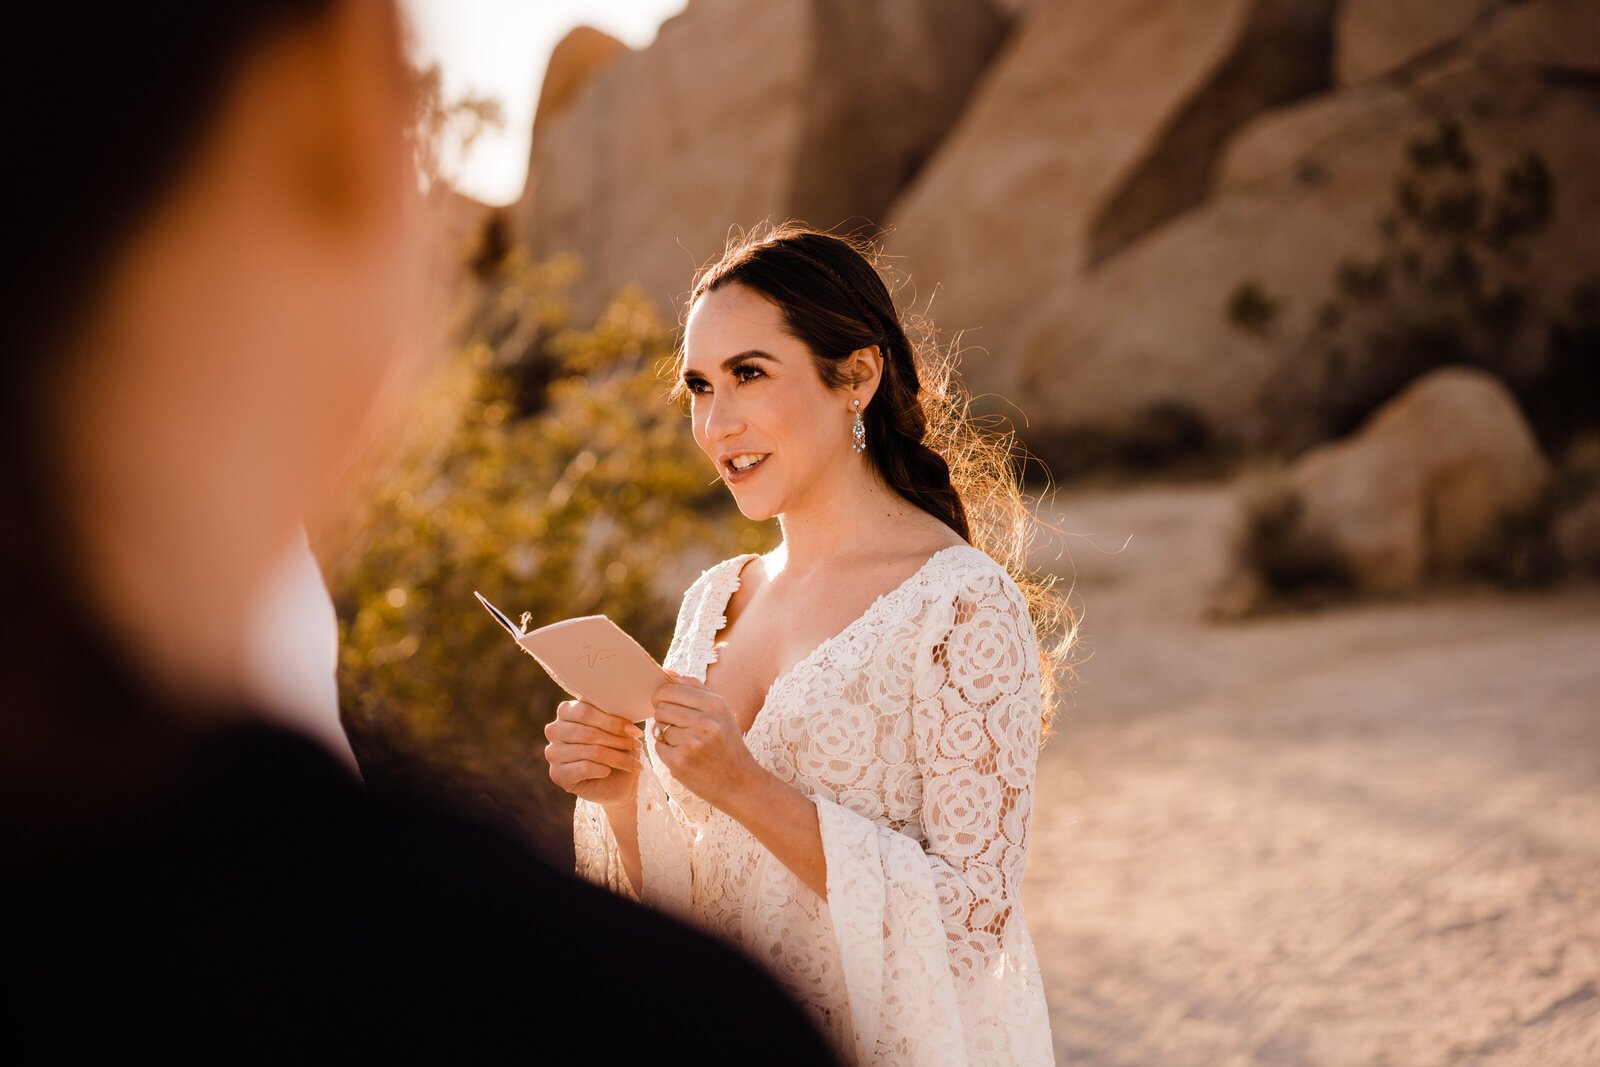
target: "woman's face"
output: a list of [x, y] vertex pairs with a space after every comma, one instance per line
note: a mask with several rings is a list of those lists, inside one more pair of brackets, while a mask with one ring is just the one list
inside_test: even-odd
[[755, 520], [767, 519], [820, 500], [836, 474], [861, 459], [851, 450], [852, 392], [828, 389], [817, 373], [809, 347], [784, 330], [780, 308], [749, 288], [733, 283], [703, 295], [692, 308], [686, 328], [682, 381], [690, 394], [694, 441], [711, 459], [745, 517]]

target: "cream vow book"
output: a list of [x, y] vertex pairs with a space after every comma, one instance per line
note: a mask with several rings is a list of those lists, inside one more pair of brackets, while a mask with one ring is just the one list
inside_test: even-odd
[[512, 635], [522, 649], [533, 657], [566, 692], [612, 714], [640, 723], [653, 715], [651, 699], [655, 691], [670, 679], [666, 673], [636, 641], [603, 614], [574, 618], [529, 631], [525, 631], [479, 593], [474, 593], [482, 604]]

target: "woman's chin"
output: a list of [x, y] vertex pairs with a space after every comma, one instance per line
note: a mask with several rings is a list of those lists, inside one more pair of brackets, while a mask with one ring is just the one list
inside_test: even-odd
[[737, 494], [733, 494], [735, 503], [740, 512], [746, 519], [756, 522], [766, 521], [775, 517], [777, 513], [755, 497], [742, 497]]
[[741, 503], [738, 506], [740, 513], [747, 519], [751, 521], [758, 522], [766, 521], [775, 517], [776, 514], [766, 509], [757, 509]]

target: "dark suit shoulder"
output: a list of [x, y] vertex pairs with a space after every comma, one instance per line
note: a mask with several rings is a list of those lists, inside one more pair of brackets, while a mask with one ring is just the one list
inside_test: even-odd
[[503, 834], [461, 818], [371, 796], [321, 748], [281, 731], [253, 728], [220, 734], [197, 749], [180, 801], [145, 823], [25, 874], [14, 886], [33, 916], [14, 962], [42, 975], [27, 1000], [42, 1013], [76, 1003], [103, 1005], [66, 1043], [156, 1051], [204, 1047], [232, 1058], [269, 1059], [304, 1050], [415, 1056], [427, 1049], [455, 1058], [518, 1046], [536, 1057], [574, 1040], [590, 1047], [585, 1062], [620, 1062], [676, 1049], [702, 1063], [835, 1063], [804, 1015], [753, 962], [702, 934], [558, 871]]

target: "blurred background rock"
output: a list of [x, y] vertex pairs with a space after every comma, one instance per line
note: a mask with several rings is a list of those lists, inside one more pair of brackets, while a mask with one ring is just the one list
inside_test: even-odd
[[[425, 75], [418, 161], [431, 180], [446, 368], [411, 425], [409, 452], [376, 476], [354, 549], [329, 569], [342, 622], [344, 718], [371, 780], [446, 794], [565, 850], [568, 807], [544, 776], [541, 728], [559, 695], [470, 598], [473, 588], [536, 624], [602, 610], [662, 654], [681, 590], [706, 563], [775, 540], [729, 507], [667, 396], [678, 315], [692, 275], [738, 227], [788, 218], [880, 239], [903, 305], [957, 344], [977, 412], [1013, 422], [1035, 483], [1059, 488], [1040, 513], [1081, 540], [1039, 545], [1039, 563], [1078, 583], [1091, 659], [1060, 730], [1125, 761], [1115, 773], [1058, 748], [1041, 769], [1041, 831], [1029, 885], [1049, 884], [1040, 945], [1051, 944], [1058, 1050], [1087, 1062], [1600, 1062], [1600, 854], [1593, 832], [1527, 876], [1560, 899], [1546, 908], [1490, 888], [1415, 918], [1422, 932], [1495, 913], [1553, 954], [1494, 1012], [1449, 1008], [1426, 1040], [1384, 1011], [1430, 1011], [1440, 996], [1498, 1005], [1464, 958], [1503, 978], [1519, 956], [1487, 934], [1462, 956], [1420, 954], [1383, 972], [1417, 996], [1388, 1002], [1277, 992], [1310, 975], [1337, 992], [1374, 979], [1352, 955], [1330, 977], [1324, 950], [1382, 929], [1397, 894], [1458, 876], [1479, 884], [1551, 842], [1539, 823], [1551, 807], [1600, 819], [1600, 616], [1594, 596], [1600, 544], [1600, 3], [1563, 0], [694, 0], [642, 50], [582, 27], [554, 48], [533, 122], [528, 178], [516, 203], [490, 208], [447, 187], [438, 149], [498, 120], [492, 100], [445, 98], [436, 73]], [[1204, 775], [1203, 764], [1176, 764], [1147, 731], [1187, 713], [1233, 737], [1209, 770], [1243, 779], [1332, 743], [1319, 719], [1349, 662], [1391, 711], [1324, 793], [1370, 792], [1371, 810], [1316, 815], [1345, 844], [1321, 851], [1283, 891], [1331, 893], [1374, 840], [1390, 873], [1342, 898], [1341, 926], [1295, 941], [1304, 913], [1257, 904], [1254, 916], [1291, 960], [1218, 1001], [1171, 992], [1243, 965], [1236, 942], [1180, 927], [1189, 947], [1158, 981], [1194, 1015], [1113, 1024], [1110, 1014], [1180, 1010], [1101, 983], [1089, 964], [1123, 967], [1088, 930], [1095, 891], [1069, 898], [1074, 855], [1117, 884], [1164, 885], [1155, 854], [1111, 853], [1134, 839], [1165, 850], [1185, 799], [1156, 788], [1133, 794], [1126, 775]], [[1374, 824], [1386, 804], [1476, 811], [1468, 782], [1520, 781], [1535, 799], [1417, 846], [1428, 875], [1405, 876], [1404, 850]], [[1499, 696], [1441, 685], [1437, 643], [1458, 639], [1450, 664], [1507, 664]], [[1326, 1022], [1369, 1010], [1386, 1020], [1332, 1045], [1288, 1021], [1304, 1010]], [[1425, 803], [1369, 776], [1408, 751], [1410, 783], [1443, 782]], [[1174, 848], [1205, 868], [1247, 819]], [[1312, 802], [1276, 779], [1253, 799], [1280, 813]], [[1137, 898], [1196, 915], [1191, 884]], [[1272, 872], [1237, 864], [1217, 876], [1275, 885]], [[1549, 640], [1511, 649], [1497, 619]], [[1459, 746], [1421, 757], [1413, 742], [1446, 734]], [[1462, 779], [1463, 746], [1487, 760]], [[1473, 1036], [1436, 1036], [1452, 1019]]]

